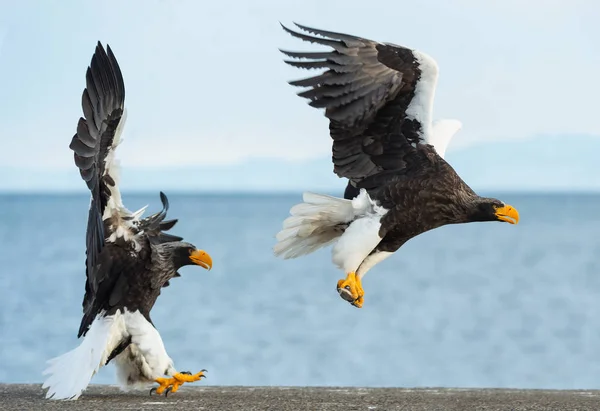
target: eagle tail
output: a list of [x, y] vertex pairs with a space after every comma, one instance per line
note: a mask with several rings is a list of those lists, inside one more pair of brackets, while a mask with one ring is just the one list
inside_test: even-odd
[[46, 398], [58, 400], [76, 400], [90, 383], [91, 379], [103, 365], [105, 365], [114, 347], [118, 346], [125, 335], [125, 327], [120, 315], [105, 316], [102, 312], [95, 319], [78, 347], [60, 356], [48, 361], [48, 367], [42, 374], [49, 375], [42, 386], [47, 389]]
[[[283, 228], [276, 236], [278, 242], [274, 247], [275, 256], [281, 256], [286, 259], [294, 258], [311, 253], [333, 242], [341, 236], [347, 227], [356, 217], [361, 212], [355, 200], [349, 200], [321, 194], [306, 192], [303, 196], [303, 202], [292, 207], [290, 211], [291, 216], [283, 222]], [[365, 191], [364, 195], [368, 196]]]

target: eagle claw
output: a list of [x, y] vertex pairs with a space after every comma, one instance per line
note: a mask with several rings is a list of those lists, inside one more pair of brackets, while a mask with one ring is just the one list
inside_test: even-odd
[[205, 370], [204, 370], [192, 375], [191, 372], [183, 372], [175, 373], [172, 377], [168, 378], [158, 378], [154, 381], [160, 385], [157, 387], [155, 387], [150, 390], [150, 396], [154, 392], [159, 395], [164, 392], [166, 397], [170, 393], [176, 393], [180, 387], [185, 383], [195, 382], [201, 380], [202, 377], [207, 378], [204, 374]]
[[342, 279], [338, 281], [337, 288], [338, 293], [341, 297], [352, 305], [358, 308], [362, 307], [364, 300], [364, 290], [363, 290], [360, 277], [356, 273], [352, 272], [347, 275], [346, 279]]

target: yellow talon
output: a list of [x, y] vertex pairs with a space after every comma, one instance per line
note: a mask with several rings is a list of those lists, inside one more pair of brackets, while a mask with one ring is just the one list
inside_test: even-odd
[[347, 274], [346, 280], [340, 279], [337, 284], [337, 288], [338, 292], [342, 298], [349, 302], [358, 308], [361, 308], [364, 302], [364, 292], [361, 281], [360, 277], [355, 272], [351, 272]]
[[205, 374], [206, 370], [203, 370], [198, 373], [194, 374], [184, 373], [178, 373], [174, 374], [171, 378], [158, 378], [154, 381], [160, 385], [157, 387], [152, 389], [149, 393], [155, 392], [160, 395], [160, 394], [165, 393], [166, 396], [169, 393], [174, 393], [178, 391], [179, 387], [185, 383], [189, 383], [199, 381], [202, 377], [206, 378]]

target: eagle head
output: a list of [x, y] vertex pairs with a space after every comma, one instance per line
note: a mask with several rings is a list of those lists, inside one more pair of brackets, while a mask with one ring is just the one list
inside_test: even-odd
[[208, 270], [212, 269], [212, 257], [206, 252], [197, 248], [192, 244], [184, 242], [175, 242], [170, 248], [171, 259], [173, 262], [176, 269], [189, 265], [197, 265]]
[[479, 198], [479, 201], [475, 202], [469, 214], [469, 221], [473, 222], [496, 221], [507, 222], [511, 224], [517, 224], [519, 221], [519, 213], [515, 208], [497, 199]]

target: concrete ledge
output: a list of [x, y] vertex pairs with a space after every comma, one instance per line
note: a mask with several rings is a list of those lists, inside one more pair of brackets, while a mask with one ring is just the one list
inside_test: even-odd
[[315, 410], [400, 410], [404, 411], [441, 410], [445, 411], [494, 410], [508, 411], [531, 410], [583, 411], [600, 409], [600, 391], [508, 390], [504, 389], [432, 389], [306, 387], [207, 387], [193, 386], [181, 388], [179, 392], [168, 397], [160, 396], [149, 396], [148, 392], [123, 393], [117, 387], [96, 385], [89, 388], [78, 401], [46, 401], [40, 385], [0, 385], [0, 410], [155, 410], [242, 410], [246, 411], [265, 410], [290, 411]]

